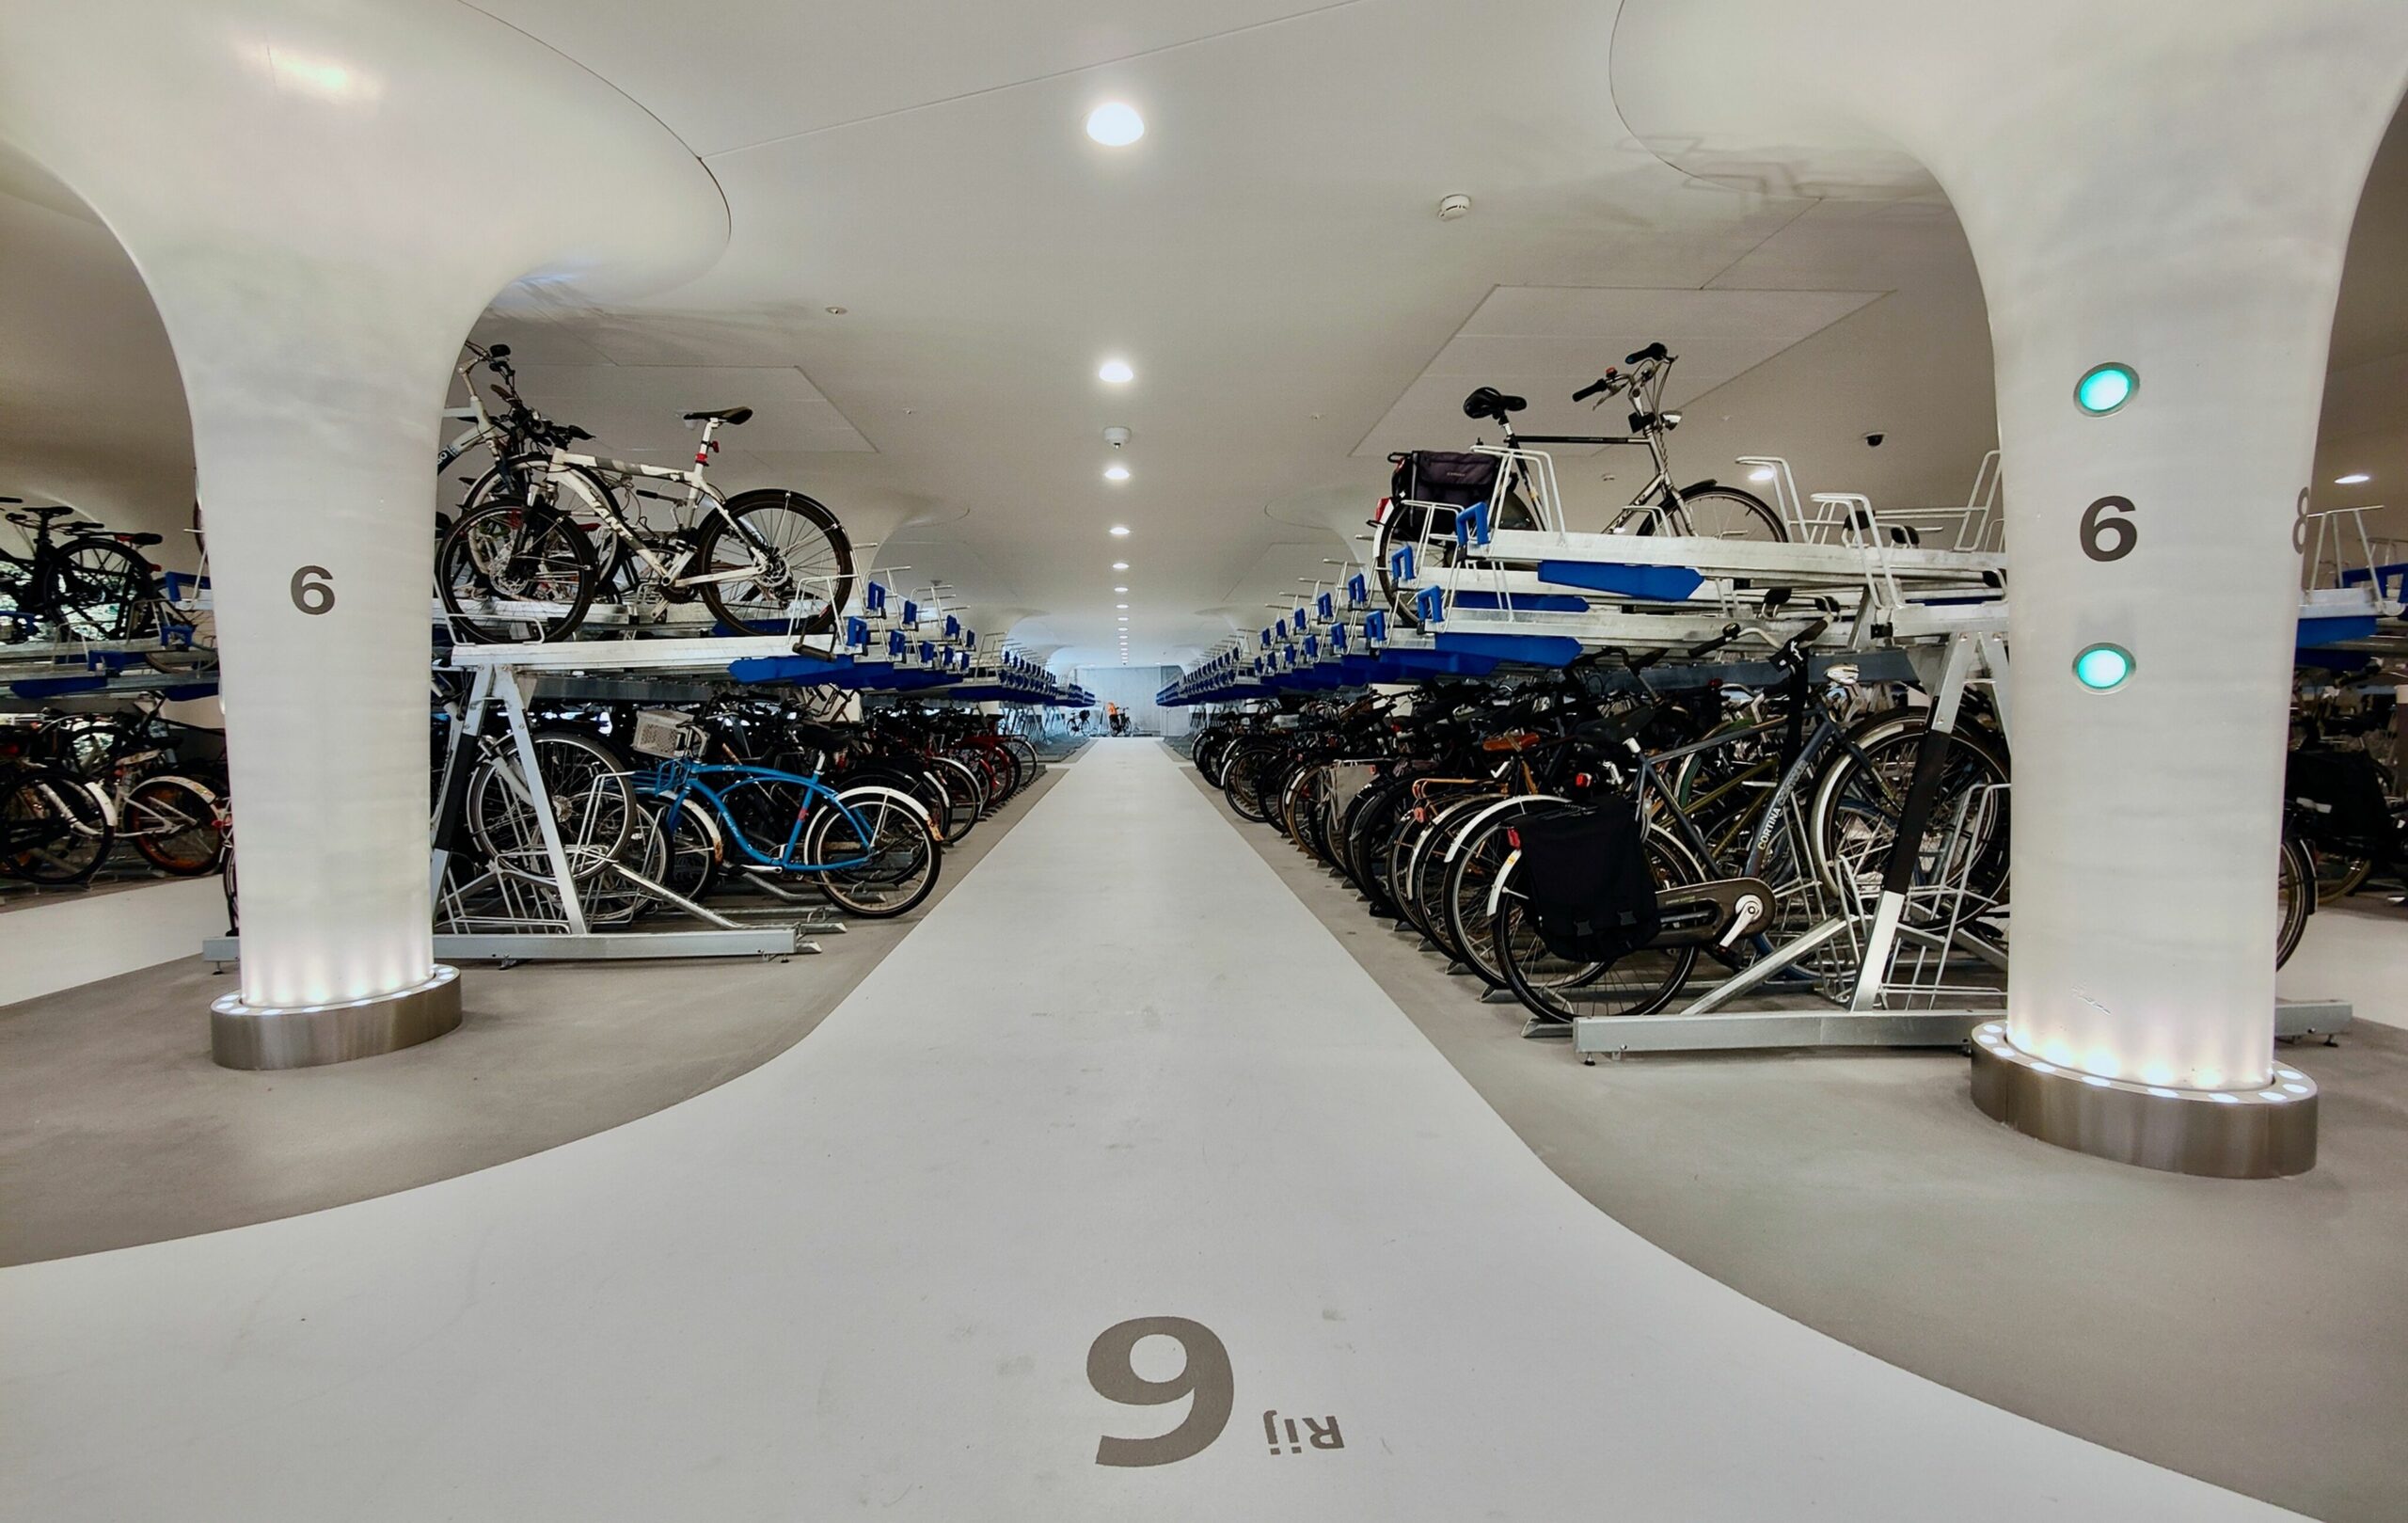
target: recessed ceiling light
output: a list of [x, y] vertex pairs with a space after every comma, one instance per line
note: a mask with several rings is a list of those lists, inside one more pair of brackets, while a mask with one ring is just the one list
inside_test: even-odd
[[1106, 468], [1103, 473], [1105, 479], [1114, 482], [1124, 482], [1131, 478], [1131, 470], [1125, 466], [1117, 463]]
[[1112, 568], [1117, 571], [1124, 571], [1130, 569], [1130, 563], [1123, 562], [1117, 562], [1113, 563]]
[[1142, 117], [1134, 108], [1123, 103], [1108, 103], [1095, 108], [1086, 119], [1085, 131], [1092, 139], [1104, 146], [1117, 147], [1127, 146], [1142, 137], [1145, 128]]
[[2335, 484], [2348, 485], [2364, 484], [2371, 480], [2370, 474], [2364, 472], [2353, 472], [2335, 478]]
[[1133, 370], [1125, 360], [1111, 359], [1102, 363], [1098, 372], [1099, 378], [1106, 383], [1118, 384], [1128, 383], [1133, 379]]
[[1127, 526], [1121, 525], [1114, 525], [1109, 531], [1112, 535], [1123, 537], [1127, 536], [1131, 531]]
[[1124, 603], [1120, 603], [1116, 605], [1116, 609], [1125, 610], [1130, 606]]
[[1117, 586], [1113, 589], [1116, 594], [1125, 594], [1130, 590], [1125, 586]]
[[1775, 473], [1771, 467], [1758, 467], [1751, 472], [1750, 479], [1754, 482], [1764, 483], [1774, 480]]

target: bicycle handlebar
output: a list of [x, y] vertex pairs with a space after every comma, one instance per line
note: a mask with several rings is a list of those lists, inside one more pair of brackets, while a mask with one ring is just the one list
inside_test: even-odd
[[1687, 654], [1692, 658], [1703, 657], [1727, 645], [1738, 638], [1742, 631], [1741, 626], [1735, 623], [1726, 624], [1719, 636], [1694, 647]]
[[1609, 394], [1620, 388], [1622, 378], [1617, 369], [1609, 368], [1606, 374], [1588, 386], [1581, 388], [1573, 394], [1571, 400], [1576, 404], [1601, 392]]

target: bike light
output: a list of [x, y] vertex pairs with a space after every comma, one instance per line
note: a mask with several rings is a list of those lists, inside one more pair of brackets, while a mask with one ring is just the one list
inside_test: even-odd
[[2078, 405], [2085, 414], [2096, 417], [2110, 415], [2127, 403], [2137, 389], [2137, 374], [2131, 367], [2118, 363], [2107, 363], [2094, 367], [2084, 373], [2077, 385], [2074, 396]]
[[2095, 691], [2109, 691], [2122, 685], [2131, 674], [2134, 663], [2130, 652], [2115, 644], [2102, 643], [2087, 647], [2078, 654], [2073, 663], [2074, 675], [2084, 688]]

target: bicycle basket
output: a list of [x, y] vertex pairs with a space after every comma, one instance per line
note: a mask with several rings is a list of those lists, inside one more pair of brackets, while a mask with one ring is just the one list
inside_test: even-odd
[[631, 739], [632, 749], [641, 754], [668, 759], [699, 753], [703, 734], [683, 712], [673, 710], [644, 710], [638, 713]]

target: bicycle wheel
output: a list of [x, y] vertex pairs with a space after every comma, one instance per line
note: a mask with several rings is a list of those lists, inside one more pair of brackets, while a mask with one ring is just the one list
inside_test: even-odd
[[1041, 762], [1033, 744], [1023, 738], [1016, 735], [1005, 738], [1005, 748], [1014, 760], [1015, 769], [1014, 794], [1037, 780], [1041, 770]]
[[54, 618], [71, 638], [86, 640], [129, 640], [150, 634], [158, 627], [159, 604], [152, 566], [134, 551], [113, 540], [88, 536], [66, 542], [53, 586]]
[[[1780, 516], [1768, 503], [1743, 489], [1717, 484], [1701, 483], [1681, 492], [1682, 512], [1687, 519], [1689, 535], [1703, 538], [1774, 543], [1786, 542], [1788, 535]], [[1664, 508], [1648, 511], [1637, 531], [1642, 535], [1672, 532]]]
[[1434, 943], [1451, 963], [1467, 960], [1456, 941], [1445, 896], [1452, 863], [1448, 852], [1468, 823], [1497, 799], [1487, 795], [1445, 803], [1415, 848], [1415, 855], [1407, 868], [1411, 895], [1404, 904]]
[[[570, 517], [596, 549], [597, 595], [620, 599], [637, 591], [642, 576], [624, 539], [605, 529], [599, 510], [605, 502], [625, 520], [638, 519], [608, 481], [593, 468], [572, 464], [553, 464], [547, 452], [527, 452], [495, 464], [475, 479], [457, 504], [462, 513], [494, 500], [530, 501]], [[438, 544], [451, 516], [438, 514]]]
[[[576, 730], [538, 730], [533, 737], [537, 761], [560, 841], [573, 878], [582, 880], [600, 873], [624, 847], [639, 811], [625, 759], [598, 737]], [[470, 834], [497, 870], [522, 880], [552, 883], [552, 865], [515, 747], [506, 741], [489, 750], [478, 762], [466, 788], [465, 809]]]
[[2372, 873], [2374, 863], [2370, 856], [2353, 854], [2342, 849], [2311, 849], [2319, 903], [2339, 898], [2356, 892]]
[[1450, 935], [1462, 960], [1490, 988], [1506, 988], [1504, 974], [1495, 950], [1490, 905], [1493, 886], [1512, 849], [1506, 832], [1522, 815], [1536, 807], [1560, 807], [1568, 801], [1552, 795], [1517, 795], [1509, 806], [1477, 817], [1477, 823], [1466, 823], [1454, 849], [1456, 856], [1449, 873], [1446, 906]]
[[20, 769], [7, 783], [5, 795], [0, 795], [0, 872], [45, 887], [69, 887], [87, 882], [108, 857], [116, 837], [106, 802], [79, 777], [55, 768]]
[[513, 500], [494, 500], [459, 516], [436, 549], [437, 590], [454, 633], [473, 643], [548, 642], [566, 638], [581, 625], [600, 580], [592, 544], [571, 520], [556, 513]]
[[2319, 898], [2314, 863], [2305, 845], [2288, 833], [2282, 841], [2277, 871], [2277, 968], [2284, 966], [2295, 952]]
[[[1926, 730], [1924, 715], [1892, 713], [1863, 721], [1850, 733], [1815, 785], [1809, 821], [1816, 871], [1834, 887], [1850, 886], [1861, 903], [1877, 900]], [[2008, 868], [2009, 805], [2004, 787], [1986, 802], [1978, 794], [2008, 780], [2007, 759], [1979, 730], [1962, 726], [1950, 734], [1937, 794], [1918, 849], [1915, 886], [1962, 883], [1972, 899], [1988, 904], [2004, 896]], [[1909, 899], [1909, 921], [1950, 912], [1939, 903]]]
[[[1534, 1018], [1562, 1023], [1585, 1016], [1634, 1016], [1657, 1012], [1672, 1000], [1693, 971], [1700, 951], [1696, 944], [1643, 947], [1608, 962], [1563, 957], [1547, 947], [1514, 884], [1511, 862], [1504, 869], [1492, 932], [1496, 959], [1508, 987]], [[1704, 878], [1703, 870], [1686, 847], [1652, 828], [1641, 836], [1649, 869], [1659, 892]]]
[[666, 801], [657, 799], [647, 801], [668, 846], [667, 861], [659, 883], [683, 897], [699, 902], [715, 888], [727, 853], [718, 818], [689, 797], [681, 802], [673, 818], [666, 818]]
[[1239, 753], [1230, 759], [1225, 770], [1223, 791], [1232, 810], [1243, 819], [1255, 823], [1268, 822], [1261, 792], [1262, 774], [1275, 754], [1268, 748], [1249, 748]]
[[737, 494], [704, 531], [690, 575], [714, 578], [700, 584], [703, 600], [723, 623], [749, 634], [823, 633], [834, 628], [837, 613], [849, 598], [853, 574], [850, 544], [835, 516], [814, 499], [784, 489], [762, 489]]
[[843, 863], [848, 865], [820, 868], [815, 873], [824, 893], [842, 910], [867, 918], [890, 918], [907, 912], [924, 901], [938, 881], [942, 849], [921, 816], [889, 793], [861, 788], [837, 795], [845, 809], [823, 805], [803, 839], [804, 861], [813, 864]]
[[982, 816], [991, 793], [991, 779], [953, 755], [929, 758], [928, 768], [944, 790], [946, 805], [943, 820], [943, 835], [947, 843], [954, 843], [963, 839]]
[[140, 855], [160, 870], [178, 877], [199, 877], [215, 870], [224, 848], [224, 836], [217, 798], [211, 790], [189, 779], [172, 774], [159, 774], [143, 780], [127, 793], [119, 828]]

